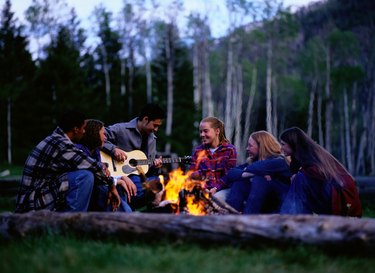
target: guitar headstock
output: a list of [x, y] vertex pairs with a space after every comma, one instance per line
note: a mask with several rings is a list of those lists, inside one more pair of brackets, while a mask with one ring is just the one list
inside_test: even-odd
[[191, 164], [191, 162], [192, 156], [183, 156], [185, 157], [181, 157], [181, 163], [186, 164]]

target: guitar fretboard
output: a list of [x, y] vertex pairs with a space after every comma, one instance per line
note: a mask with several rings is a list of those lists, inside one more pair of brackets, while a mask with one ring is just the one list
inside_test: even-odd
[[[162, 162], [163, 164], [166, 163], [168, 164], [173, 163], [179, 163], [184, 160], [188, 160], [188, 158], [183, 158], [177, 157], [179, 158], [162, 158]], [[137, 164], [142, 165], [147, 165], [145, 164], [151, 165], [153, 164], [153, 160], [149, 159], [143, 159], [137, 160], [139, 159], [133, 159], [137, 161]]]

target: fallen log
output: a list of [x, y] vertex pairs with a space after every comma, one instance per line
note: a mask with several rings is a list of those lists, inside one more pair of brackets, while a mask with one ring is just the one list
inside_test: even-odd
[[102, 239], [112, 237], [126, 243], [135, 239], [150, 240], [170, 239], [182, 241], [231, 244], [252, 245], [268, 243], [280, 243], [284, 244], [299, 243], [328, 247], [332, 246], [342, 248], [357, 250], [360, 248], [375, 249], [375, 219], [365, 218], [361, 219], [332, 216], [324, 216], [302, 215], [295, 216], [283, 215], [257, 215], [253, 216], [237, 215], [216, 215], [204, 216], [180, 215], [148, 213], [132, 213], [134, 214], [93, 212], [87, 213], [56, 213], [48, 211], [40, 211], [23, 214], [5, 213], [0, 214], [0, 240], [8, 240], [36, 235], [53, 234], [74, 234], [80, 237], [84, 236], [89, 238]]

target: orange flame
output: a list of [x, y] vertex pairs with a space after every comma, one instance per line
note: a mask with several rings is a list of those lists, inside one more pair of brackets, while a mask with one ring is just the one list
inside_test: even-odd
[[[165, 191], [165, 195], [164, 200], [168, 200], [170, 204], [175, 204], [179, 207], [179, 202], [180, 192], [183, 190], [190, 192], [196, 187], [203, 189], [204, 187], [204, 181], [191, 180], [190, 178], [191, 170], [185, 174], [180, 168], [169, 173], [169, 180], [166, 184], [162, 178], [160, 180], [163, 185]], [[194, 215], [205, 215], [205, 204], [203, 200], [196, 200], [195, 196], [185, 195], [187, 213]], [[176, 209], [175, 213], [179, 213], [179, 209]]]

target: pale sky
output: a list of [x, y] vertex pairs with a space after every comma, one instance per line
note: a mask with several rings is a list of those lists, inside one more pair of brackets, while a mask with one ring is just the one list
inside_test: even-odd
[[[202, 11], [209, 10], [209, 23], [211, 27], [211, 33], [213, 37], [220, 37], [225, 35], [228, 28], [228, 14], [225, 7], [225, 0], [184, 0], [184, 10], [183, 14], [178, 16], [177, 20], [181, 30], [184, 31], [183, 27], [187, 24], [183, 21], [191, 11]], [[94, 8], [100, 4], [102, 4], [109, 10], [113, 12], [114, 18], [116, 17], [123, 5], [123, 0], [66, 0], [69, 7], [74, 7], [81, 22], [81, 27], [88, 31], [92, 30], [92, 21], [90, 21], [90, 16], [92, 13]], [[33, 0], [11, 0], [12, 8], [20, 22], [25, 23], [24, 16], [25, 10], [29, 7]], [[284, 7], [291, 6], [293, 10], [306, 5], [311, 2], [316, 2], [319, 0], [284, 0]], [[168, 7], [172, 0], [157, 1], [163, 4], [162, 5]], [[5, 0], [0, 0], [1, 8], [4, 6]], [[157, 16], [161, 16], [160, 14], [156, 14]], [[90, 41], [90, 36], [87, 40]]]
[[[187, 0], [184, 5], [185, 7], [184, 15], [188, 15], [190, 11], [203, 11], [208, 9], [212, 11], [211, 17], [215, 17], [215, 23], [211, 24], [213, 37], [220, 36], [221, 29], [225, 29], [228, 23], [224, 20], [227, 16], [225, 8], [225, 0]], [[89, 17], [95, 7], [101, 3], [116, 15], [120, 10], [123, 4], [123, 0], [66, 0], [66, 1], [70, 7], [74, 7], [82, 23], [82, 27], [86, 29], [89, 24]], [[16, 12], [16, 16], [23, 22], [24, 12], [29, 7], [33, 0], [11, 0], [12, 5], [12, 9]], [[300, 7], [309, 4], [307, 3], [318, 1], [316, 0], [284, 0], [284, 6], [291, 6], [294, 8]], [[163, 3], [166, 7], [172, 0], [164, 0], [162, 1], [157, 1]], [[4, 4], [6, 0], [1, 0], [1, 8]]]

